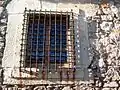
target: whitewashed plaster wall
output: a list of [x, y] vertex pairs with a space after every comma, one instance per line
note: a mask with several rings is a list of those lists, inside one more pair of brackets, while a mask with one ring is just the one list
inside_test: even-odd
[[[74, 3], [74, 0], [71, 2], [63, 3], [59, 1], [58, 3], [54, 3], [56, 2], [51, 0], [52, 1], [42, 1], [42, 7], [39, 0], [13, 0], [8, 4], [7, 8], [8, 12], [8, 19], [7, 30], [6, 41], [6, 45], [3, 58], [2, 61], [2, 65], [4, 68], [4, 84], [17, 84], [20, 82], [16, 80], [11, 78], [11, 76], [15, 70], [17, 68], [21, 65], [19, 64], [20, 58], [21, 40], [22, 34], [21, 36], [22, 31], [23, 17], [25, 7], [28, 9], [36, 10], [40, 10], [41, 8], [44, 12], [45, 9], [49, 11], [49, 10], [56, 11], [63, 11], [63, 12], [67, 11], [71, 11], [71, 9], [73, 9], [75, 22], [76, 44], [76, 55], [77, 61], [76, 59], [77, 64], [77, 68], [83, 68], [77, 71], [79, 72], [76, 72], [76, 77], [81, 78], [84, 80], [88, 80], [88, 74], [87, 69], [83, 69], [89, 65], [88, 54], [88, 36], [87, 25], [85, 17], [94, 15], [96, 11], [96, 6], [92, 4], [86, 4]], [[33, 83], [31, 84], [40, 83], [40, 81], [35, 81], [24, 81], [24, 83], [28, 84]], [[16, 75], [18, 75], [18, 71], [17, 73], [15, 72]]]

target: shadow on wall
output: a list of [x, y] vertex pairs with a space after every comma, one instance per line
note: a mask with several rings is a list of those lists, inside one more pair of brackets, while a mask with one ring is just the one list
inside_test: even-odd
[[[56, 3], [67, 3], [80, 4], [78, 3], [85, 4], [89, 4], [89, 3], [93, 4], [97, 4], [101, 2], [107, 3], [106, 2], [112, 1], [116, 3], [120, 3], [120, 0], [44, 0], [49, 2]], [[40, 1], [44, 1], [43, 0], [42, 0], [38, 0]]]
[[[80, 4], [90, 3], [94, 4], [99, 2], [101, 0], [44, 0], [45, 1], [51, 2], [54, 3], [70, 3], [77, 4], [82, 3]], [[43, 0], [42, 0], [38, 0], [42, 2]]]
[[79, 17], [74, 19], [74, 23], [75, 27], [74, 25], [75, 33], [75, 42], [76, 42], [75, 44], [76, 48], [75, 46], [76, 52], [76, 78], [81, 78], [81, 80], [88, 81], [89, 79], [88, 68], [87, 68], [89, 65], [88, 46], [88, 36], [87, 32], [86, 23], [87, 23], [85, 19], [85, 12], [83, 10], [79, 10], [79, 14], [75, 17]]

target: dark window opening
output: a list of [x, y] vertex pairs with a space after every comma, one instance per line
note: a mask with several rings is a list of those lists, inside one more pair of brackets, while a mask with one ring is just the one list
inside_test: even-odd
[[[67, 36], [66, 31], [69, 27], [69, 20], [70, 16], [69, 15], [57, 14], [36, 14], [33, 13], [26, 15], [29, 16], [28, 21], [28, 28], [27, 39], [26, 54], [26, 58], [25, 62], [27, 63], [31, 63], [32, 61], [32, 64], [37, 63], [35, 62], [40, 63], [47, 62], [52, 63], [56, 62], [57, 63], [63, 63], [67, 62], [67, 49], [66, 51], [67, 45]], [[68, 18], [68, 21], [66, 21], [66, 18]]]
[[[21, 40], [22, 40], [21, 44], [21, 48], [20, 53], [21, 51], [20, 58], [20, 72], [26, 72], [30, 74], [31, 75], [24, 78], [29, 79], [34, 78], [30, 76], [34, 74], [36, 79], [41, 79], [46, 80], [48, 79], [53, 81], [54, 80], [61, 80], [59, 81], [66, 80], [68, 81], [75, 80], [76, 65], [75, 50], [75, 39], [74, 34], [75, 36], [74, 29], [74, 19], [73, 15], [74, 15], [72, 11], [70, 12], [49, 11], [45, 11], [29, 10], [25, 9], [24, 15], [23, 30]], [[21, 77], [23, 75], [20, 75], [20, 79]], [[21, 68], [25, 68], [24, 70]]]

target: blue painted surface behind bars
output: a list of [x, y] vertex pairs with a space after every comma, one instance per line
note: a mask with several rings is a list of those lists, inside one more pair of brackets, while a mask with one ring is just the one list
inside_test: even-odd
[[[48, 37], [48, 35], [45, 35], [44, 25], [45, 27], [45, 25], [41, 23], [41, 24], [38, 25], [38, 23], [33, 23], [35, 24], [29, 24], [28, 31], [28, 37], [27, 41], [28, 47], [26, 47], [30, 49], [27, 49], [27, 52], [30, 52], [27, 56], [28, 61], [30, 58], [31, 60], [31, 62], [36, 62], [37, 59], [37, 62], [42, 62], [47, 55], [45, 55], [45, 37]], [[66, 24], [62, 24], [60, 27], [60, 24], [56, 24], [56, 30], [55, 28], [55, 24], [52, 23], [51, 25], [50, 34], [50, 43], [49, 47], [50, 47], [49, 53], [48, 51], [50, 57], [49, 58], [50, 62], [54, 63], [56, 59], [57, 64], [58, 63], [62, 62], [62, 63], [67, 61], [67, 54], [66, 47], [67, 43], [66, 40], [67, 42], [66, 33]], [[63, 38], [60, 38], [60, 34], [61, 36]], [[56, 32], [56, 36], [55, 34]], [[55, 43], [56, 41], [56, 45]], [[60, 49], [61, 47], [61, 51]], [[36, 49], [37, 48], [39, 49]]]

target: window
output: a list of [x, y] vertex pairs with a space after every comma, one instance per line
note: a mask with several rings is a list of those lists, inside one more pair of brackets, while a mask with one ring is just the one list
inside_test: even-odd
[[[67, 12], [49, 11], [40, 11], [26, 10], [25, 14], [24, 15], [24, 20], [22, 37], [21, 52], [20, 67], [28, 68], [35, 68], [40, 69], [41, 75], [40, 75], [42, 79], [49, 78], [48, 72], [56, 72], [60, 75], [56, 78], [57, 79], [61, 80], [65, 78], [66, 80], [71, 79], [71, 80], [75, 78], [75, 50], [74, 30], [73, 13], [71, 12]], [[54, 78], [56, 77], [52, 77], [51, 79], [56, 79]]]
[[25, 63], [28, 63], [33, 62], [30, 64], [39, 63], [47, 62], [52, 63], [63, 63], [67, 62], [67, 31], [69, 28], [69, 23], [70, 15], [62, 14], [47, 14], [39, 13], [41, 14], [35, 13], [31, 13], [27, 14], [28, 18], [27, 19], [27, 23], [26, 44], [26, 58]]

